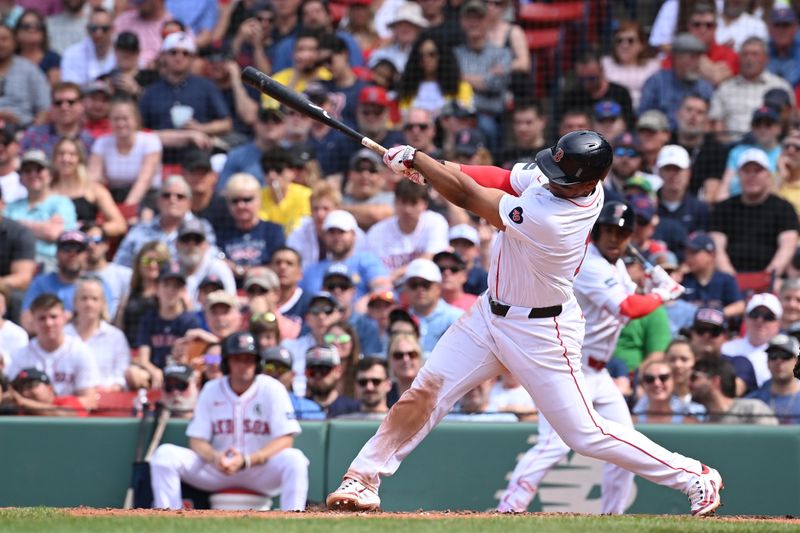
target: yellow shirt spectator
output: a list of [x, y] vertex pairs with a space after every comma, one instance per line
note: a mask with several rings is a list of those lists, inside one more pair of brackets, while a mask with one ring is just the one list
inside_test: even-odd
[[272, 222], [282, 226], [287, 237], [300, 223], [302, 218], [311, 214], [310, 203], [311, 189], [295, 183], [290, 183], [282, 200], [276, 203], [273, 189], [269, 187], [262, 189], [261, 197], [262, 201], [259, 216], [262, 220]]

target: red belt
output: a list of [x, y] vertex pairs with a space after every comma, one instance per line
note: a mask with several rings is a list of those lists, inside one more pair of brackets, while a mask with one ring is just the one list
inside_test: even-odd
[[607, 362], [599, 360], [589, 356], [588, 359], [588, 366], [598, 371], [602, 371], [607, 366]]

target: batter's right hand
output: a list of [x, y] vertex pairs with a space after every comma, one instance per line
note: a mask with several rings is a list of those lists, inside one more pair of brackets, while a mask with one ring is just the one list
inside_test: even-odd
[[657, 265], [658, 266], [654, 266], [648, 274], [652, 281], [655, 286], [668, 286], [671, 284], [676, 282], [673, 279], [662, 267]]
[[416, 153], [416, 149], [408, 145], [391, 147], [383, 154], [383, 161], [394, 173], [402, 175], [416, 184], [425, 185], [425, 178], [417, 171], [413, 169], [413, 165], [414, 157]]

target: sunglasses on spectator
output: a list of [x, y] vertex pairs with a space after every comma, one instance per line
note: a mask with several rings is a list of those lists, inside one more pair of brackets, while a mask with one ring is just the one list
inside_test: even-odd
[[381, 107], [364, 107], [362, 106], [359, 110], [362, 114], [367, 115], [373, 115], [377, 116], [382, 114], [385, 112], [385, 108]]
[[652, 385], [658, 380], [662, 383], [668, 382], [671, 376], [668, 372], [664, 374], [648, 374], [644, 375], [642, 379], [644, 383]]
[[103, 236], [99, 235], [95, 235], [97, 236], [88, 236], [87, 239], [88, 244], [92, 244], [96, 245], [102, 243], [104, 239], [103, 240]]
[[168, 51], [168, 55], [175, 57], [178, 56], [188, 57], [192, 55], [190, 51], [178, 49], [173, 49]]
[[716, 26], [716, 22], [712, 21], [708, 21], [704, 22], [700, 21], [691, 21], [690, 26], [694, 28], [702, 28], [711, 29], [715, 27]]
[[375, 173], [378, 171], [376, 166], [372, 165], [360, 165], [353, 168], [354, 172], [359, 173], [365, 173], [363, 172], [371, 173]]
[[221, 362], [221, 355], [217, 354], [205, 354], [203, 357], [204, 364], [209, 365], [219, 365]]
[[88, 25], [87, 28], [88, 32], [91, 33], [97, 32], [101, 32], [105, 33], [111, 30], [111, 25]]
[[164, 389], [165, 393], [169, 393], [177, 391], [179, 392], [183, 392], [187, 390], [189, 386], [188, 382], [179, 381], [171, 383], [169, 382], [165, 384]]
[[58, 245], [57, 250], [61, 252], [70, 253], [80, 253], [86, 250], [86, 246], [81, 244], [77, 243], [68, 242], [63, 244]]
[[443, 274], [449, 272], [454, 273], [458, 273], [463, 271], [464, 269], [465, 268], [459, 265], [436, 265], [440, 268], [439, 269]]
[[383, 383], [385, 379], [377, 378], [360, 378], [356, 380], [358, 386], [363, 388], [370, 384], [374, 387], [377, 387]]
[[184, 193], [170, 192], [165, 191], [160, 193], [160, 198], [169, 200], [173, 198], [179, 200], [184, 200], [188, 198], [188, 195]]
[[241, 203], [245, 203], [248, 204], [252, 202], [255, 198], [256, 197], [250, 196], [248, 197], [237, 197], [231, 198], [229, 199], [229, 203], [236, 205]]
[[783, 149], [786, 151], [800, 151], [800, 143], [789, 142], [785, 142], [783, 145]]
[[262, 171], [266, 174], [268, 174], [273, 171], [279, 174], [283, 172], [287, 167], [283, 165], [275, 165], [271, 166], [264, 166]]
[[325, 306], [313, 306], [308, 309], [308, 313], [313, 315], [317, 315], [322, 314], [328, 315], [332, 314], [335, 310], [333, 306], [327, 305]]
[[324, 377], [328, 375], [332, 371], [333, 367], [324, 365], [315, 365], [313, 366], [308, 366], [305, 370], [306, 377]]
[[777, 122], [770, 120], [757, 120], [752, 122], [752, 127], [754, 128], [771, 127], [778, 124]]
[[268, 312], [262, 313], [256, 313], [252, 315], [250, 321], [253, 322], [261, 321], [270, 322], [277, 322], [277, 316], [272, 312]]
[[422, 288], [426, 290], [430, 289], [432, 285], [432, 282], [425, 280], [412, 280], [406, 283], [408, 289], [413, 291]]
[[747, 317], [751, 319], [762, 319], [765, 321], [773, 321], [777, 320], [777, 317], [772, 311], [766, 310], [755, 309], [747, 313]]
[[627, 147], [618, 147], [614, 149], [614, 157], [627, 157], [631, 158], [638, 157], [639, 153], [636, 149]]
[[625, 44], [630, 45], [634, 44], [637, 40], [637, 38], [633, 37], [619, 37], [615, 38], [615, 40], [616, 45]]
[[411, 351], [393, 351], [391, 355], [394, 360], [403, 360], [406, 356], [413, 360], [419, 358], [420, 354], [417, 350], [413, 350]]
[[403, 126], [404, 131], [409, 131], [413, 129], [418, 129], [421, 131], [426, 131], [430, 128], [430, 124], [422, 123], [408, 123]]
[[28, 31], [42, 31], [44, 30], [44, 26], [40, 24], [36, 23], [23, 23], [19, 26], [21, 30]]
[[257, 285], [252, 285], [246, 289], [246, 294], [253, 296], [258, 296], [267, 294], [271, 291], [261, 286]]
[[64, 99], [59, 99], [53, 100], [53, 103], [54, 107], [61, 107], [65, 104], [66, 104], [71, 107], [71, 106], [76, 104], [79, 100], [79, 98], [62, 98]]
[[353, 288], [353, 284], [343, 281], [341, 282], [329, 282], [324, 285], [324, 289], [329, 292], [333, 292], [337, 290], [341, 290], [344, 291]]
[[202, 236], [194, 234], [190, 234], [179, 238], [178, 241], [183, 244], [189, 244], [198, 245], [204, 242], [205, 238]]
[[323, 339], [326, 344], [343, 344], [351, 342], [352, 338], [350, 334], [344, 333], [339, 335], [333, 334], [328, 334], [324, 335]]
[[698, 335], [705, 335], [707, 334], [716, 337], [723, 335], [724, 331], [721, 327], [698, 326], [694, 326], [693, 331]]
[[264, 364], [263, 368], [263, 372], [271, 376], [278, 376], [282, 375], [291, 370], [291, 368], [285, 364], [273, 362], [269, 362]]
[[34, 164], [31, 164], [23, 166], [20, 169], [20, 174], [39, 173], [44, 169], [44, 167]]
[[161, 265], [165, 263], [167, 261], [152, 257], [143, 257], [140, 259], [140, 263], [142, 266]]

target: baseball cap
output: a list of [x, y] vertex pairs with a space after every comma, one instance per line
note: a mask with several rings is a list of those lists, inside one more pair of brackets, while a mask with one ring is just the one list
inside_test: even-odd
[[458, 253], [449, 251], [443, 251], [434, 255], [432, 261], [438, 266], [440, 260], [446, 259], [450, 259], [454, 261], [462, 267], [466, 267], [466, 263], [463, 259]]
[[210, 310], [214, 305], [223, 304], [235, 309], [239, 309], [239, 303], [236, 296], [223, 290], [218, 290], [210, 293], [207, 297], [205, 308], [206, 310]]
[[262, 351], [261, 358], [264, 363], [274, 362], [281, 363], [289, 367], [293, 365], [293, 360], [291, 352], [286, 347], [280, 346], [273, 346]]
[[178, 232], [178, 237], [179, 241], [183, 237], [189, 235], [197, 235], [202, 236], [205, 240], [206, 236], [206, 232], [205, 227], [198, 218], [191, 218], [182, 222]]
[[44, 151], [37, 149], [33, 149], [25, 152], [20, 160], [20, 169], [27, 164], [35, 164], [43, 168], [50, 168], [50, 162], [47, 156]]
[[464, 106], [455, 100], [450, 100], [442, 107], [440, 115], [442, 117], [453, 117], [465, 119], [474, 117], [476, 113], [474, 108]]
[[779, 114], [777, 110], [772, 106], [767, 105], [763, 105], [756, 109], [753, 113], [751, 121], [754, 122], [767, 120], [773, 122], [779, 122]]
[[623, 189], [626, 193], [630, 188], [637, 188], [641, 190], [641, 194], [649, 194], [653, 191], [651, 182], [643, 175], [637, 172], [623, 183]]
[[51, 380], [47, 374], [34, 367], [30, 367], [21, 370], [16, 376], [13, 381], [14, 388], [24, 383], [37, 381], [46, 384], [51, 384]]
[[595, 104], [593, 110], [594, 116], [597, 120], [601, 120], [611, 118], [615, 119], [621, 116], [622, 112], [621, 106], [618, 102], [611, 100], [604, 100]]
[[628, 198], [628, 202], [633, 206], [635, 216], [644, 219], [648, 224], [653, 218], [656, 211], [654, 203], [648, 195], [635, 195]]
[[304, 168], [308, 162], [312, 161], [315, 157], [315, 152], [311, 147], [303, 143], [299, 143], [292, 146], [289, 150], [289, 154], [290, 164], [292, 168]]
[[379, 302], [385, 302], [394, 305], [398, 303], [395, 297], [393, 292], [390, 290], [376, 290], [371, 293], [368, 300], [368, 306], [374, 303]]
[[309, 348], [306, 352], [306, 368], [313, 366], [328, 366], [333, 367], [341, 364], [341, 359], [336, 347], [331, 345], [319, 345]]
[[187, 278], [186, 274], [180, 267], [177, 263], [165, 263], [161, 268], [159, 274], [159, 281], [165, 281], [169, 279], [176, 279], [185, 284]]
[[701, 54], [707, 52], [707, 47], [700, 39], [689, 33], [680, 33], [673, 39], [672, 46], [672, 53], [697, 53]]
[[797, 358], [800, 353], [800, 341], [794, 336], [780, 333], [782, 334], [775, 335], [769, 342], [766, 351], [768, 355], [774, 352], [783, 352], [789, 355], [789, 358]]
[[715, 250], [715, 244], [712, 238], [707, 233], [700, 231], [694, 232], [689, 235], [685, 243], [685, 248], [695, 251], [705, 251], [713, 253]]
[[466, 240], [477, 246], [480, 242], [479, 236], [477, 230], [469, 224], [459, 224], [450, 228], [448, 237], [450, 242], [460, 239]]
[[328, 291], [320, 291], [315, 293], [309, 302], [309, 307], [311, 307], [315, 301], [319, 300], [323, 300], [329, 303], [336, 308], [339, 309], [340, 307], [338, 300]]
[[112, 91], [108, 83], [104, 81], [100, 80], [94, 80], [88, 84], [83, 86], [82, 90], [82, 94], [88, 95], [100, 92], [108, 96], [112, 96]]
[[781, 88], [776, 87], [769, 90], [764, 94], [763, 101], [764, 105], [772, 107], [779, 111], [782, 108], [791, 104], [791, 98], [788, 92]]
[[352, 214], [343, 210], [335, 210], [328, 213], [323, 222], [322, 229], [324, 231], [331, 229], [338, 229], [342, 231], [354, 231], [358, 226], [356, 221]]
[[325, 281], [332, 277], [340, 277], [346, 279], [352, 286], [355, 282], [356, 274], [344, 263], [338, 262], [330, 265], [326, 270], [323, 277], [323, 286]]
[[486, 146], [486, 142], [485, 137], [481, 131], [476, 128], [470, 128], [457, 131], [455, 138], [455, 146], [454, 150], [456, 154], [464, 156], [471, 157], [481, 148]]
[[679, 262], [676, 255], [670, 251], [666, 250], [654, 254], [651, 258], [652, 262], [660, 266], [665, 270], [676, 270], [679, 266]]
[[745, 313], [749, 313], [758, 307], [765, 307], [771, 311], [779, 320], [782, 316], [783, 308], [777, 296], [770, 293], [758, 293], [753, 295], [747, 303]]
[[386, 107], [390, 105], [390, 102], [387, 91], [383, 87], [375, 86], [369, 86], [362, 89], [359, 94], [358, 103], [361, 104], [371, 104]]
[[322, 83], [312, 82], [308, 84], [303, 92], [308, 100], [317, 105], [321, 105], [327, 102], [329, 98], [329, 91]]
[[279, 109], [275, 108], [260, 108], [258, 112], [258, 120], [265, 123], [272, 122], [279, 123], [283, 122], [285, 118], [285, 114]]
[[737, 161], [737, 169], [740, 169], [749, 163], [753, 162], [768, 170], [772, 167], [767, 155], [764, 151], [758, 148], [750, 148], [743, 151], [740, 155]]
[[138, 53], [140, 50], [140, 43], [137, 34], [129, 31], [125, 31], [118, 34], [114, 43], [114, 48], [121, 50]]
[[432, 261], [427, 259], [419, 258], [412, 261], [407, 267], [404, 279], [404, 282], [414, 278], [420, 278], [430, 282], [439, 283], [442, 281], [441, 273], [437, 265]]
[[224, 285], [220, 277], [214, 274], [210, 274], [203, 278], [198, 286], [199, 290], [209, 286], [213, 286], [217, 288], [217, 290], [224, 290]]
[[192, 150], [184, 156], [182, 165], [185, 170], [189, 171], [201, 169], [209, 170], [212, 169], [211, 158], [211, 153], [203, 150]]
[[410, 314], [408, 310], [399, 307], [390, 311], [389, 318], [389, 323], [390, 325], [396, 322], [405, 322], [410, 324], [414, 327], [417, 337], [420, 333], [420, 323], [418, 318]]
[[696, 313], [693, 322], [693, 327], [702, 324], [706, 324], [718, 327], [724, 330], [729, 329], [723, 312], [721, 310], [714, 308], [700, 308]]
[[169, 365], [165, 367], [163, 372], [165, 380], [170, 378], [177, 379], [183, 382], [188, 382], [192, 379], [193, 371], [190, 366], [181, 364], [176, 364], [174, 365]]
[[780, 5], [773, 8], [770, 14], [770, 22], [774, 24], [792, 24], [797, 22], [797, 17], [794, 11], [788, 6], [784, 5]]
[[389, 27], [400, 22], [407, 22], [419, 27], [420, 28], [426, 28], [429, 26], [429, 22], [425, 19], [420, 5], [415, 2], [407, 1], [399, 5], [395, 10], [395, 16], [388, 24]]
[[181, 49], [189, 52], [192, 54], [196, 53], [196, 46], [193, 38], [187, 33], [179, 31], [169, 34], [164, 40], [162, 44], [161, 51], [166, 52], [176, 49]]
[[88, 238], [85, 233], [75, 230], [69, 230], [71, 231], [66, 231], [60, 234], [57, 241], [57, 246], [59, 246], [70, 243], [75, 243], [80, 245], [84, 247], [84, 248], [88, 247]]
[[251, 287], [257, 286], [269, 291], [278, 289], [280, 286], [280, 282], [276, 273], [269, 268], [263, 267], [264, 268], [251, 269], [245, 279], [243, 287], [244, 287], [245, 291]]
[[481, 0], [469, 0], [463, 4], [460, 11], [460, 15], [475, 14], [481, 16], [485, 16], [487, 12], [487, 7], [485, 2]]
[[670, 128], [668, 119], [665, 114], [660, 111], [652, 109], [651, 110], [645, 111], [639, 118], [636, 124], [636, 129], [647, 129], [657, 131], [668, 131]]
[[671, 144], [662, 147], [658, 154], [655, 168], [660, 169], [666, 166], [673, 165], [685, 170], [691, 167], [691, 162], [690, 157], [686, 149], [678, 145]]
[[352, 169], [356, 167], [359, 162], [366, 160], [375, 165], [377, 170], [380, 170], [382, 159], [374, 152], [366, 148], [362, 148], [355, 153], [350, 159], [349, 164], [349, 168]]
[[628, 132], [624, 132], [613, 139], [612, 146], [615, 148], [621, 147], [622, 148], [633, 148], [638, 152], [640, 149], [640, 144], [638, 138], [634, 133]]

